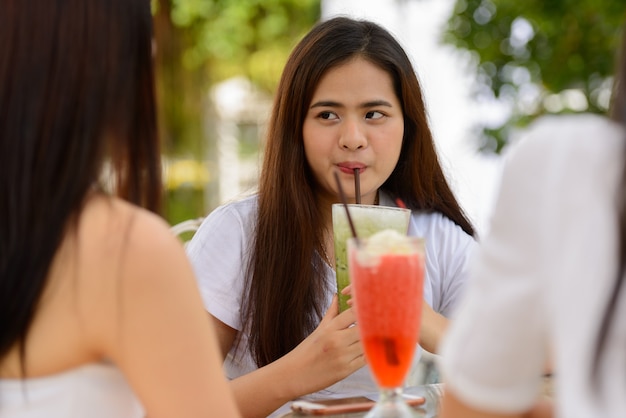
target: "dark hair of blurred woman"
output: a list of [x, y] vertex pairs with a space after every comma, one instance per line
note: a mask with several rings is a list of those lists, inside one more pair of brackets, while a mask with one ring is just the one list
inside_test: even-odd
[[161, 187], [158, 143], [156, 129], [152, 66], [151, 13], [144, 0], [68, 1], [28, 0], [29, 7], [24, 7], [25, 0], [3, 0], [0, 14], [0, 325], [0, 360], [17, 344], [20, 348], [22, 371], [25, 370], [24, 349], [30, 326], [44, 288], [52, 260], [65, 234], [72, 232], [89, 191], [106, 189], [131, 202], [159, 212]]

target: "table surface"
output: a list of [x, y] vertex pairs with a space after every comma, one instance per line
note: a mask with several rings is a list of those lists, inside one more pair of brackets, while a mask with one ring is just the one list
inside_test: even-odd
[[[428, 385], [424, 386], [420, 386], [404, 388], [404, 393], [408, 396], [423, 396], [427, 402], [422, 405], [411, 409], [415, 412], [414, 417], [417, 418], [437, 418], [440, 397], [443, 389], [442, 385]], [[345, 413], [324, 415], [322, 417], [333, 418], [357, 418], [364, 417], [367, 413], [367, 411], [363, 412]], [[320, 417], [323, 415], [310, 415], [292, 411], [279, 416], [281, 418], [289, 418]], [[364, 396], [371, 399], [370, 395], [376, 395], [374, 394], [369, 394]]]
[[[336, 414], [328, 415], [324, 415], [324, 417], [329, 418], [359, 418], [364, 417], [368, 412], [355, 412], [357, 413]], [[416, 408], [414, 418], [436, 418], [438, 415], [429, 414], [423, 409]], [[308, 415], [294, 412], [290, 412], [281, 416], [280, 418], [297, 418], [312, 417], [315, 415]]]
[[[414, 408], [416, 418], [437, 418], [438, 408], [439, 408], [438, 399], [434, 401], [427, 398], [427, 403], [423, 406]], [[552, 376], [543, 378], [542, 396], [543, 396], [549, 399], [553, 397], [554, 380]], [[349, 413], [329, 415], [323, 415], [327, 418], [361, 418], [365, 416], [367, 412], [360, 412], [356, 413]], [[290, 412], [280, 416], [280, 418], [295, 418], [314, 417], [314, 415], [307, 415], [294, 412]], [[422, 393], [420, 387], [414, 387], [410, 388], [405, 388], [405, 393], [420, 394]]]

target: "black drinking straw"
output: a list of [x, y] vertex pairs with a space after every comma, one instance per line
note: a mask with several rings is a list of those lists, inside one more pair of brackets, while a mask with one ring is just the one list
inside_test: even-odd
[[346, 196], [341, 185], [339, 175], [337, 171], [334, 171], [334, 175], [335, 179], [338, 189], [340, 198], [344, 206], [349, 225], [353, 236], [358, 244], [359, 240], [351, 217], [348, 209]]
[[360, 182], [360, 168], [356, 168], [352, 171], [354, 171], [355, 194], [355, 198], [356, 204], [360, 204], [361, 203]]

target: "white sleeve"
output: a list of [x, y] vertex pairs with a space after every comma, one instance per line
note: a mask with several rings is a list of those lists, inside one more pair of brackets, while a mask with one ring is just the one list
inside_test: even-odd
[[546, 163], [531, 148], [515, 155], [504, 168], [500, 191], [492, 219], [491, 232], [476, 251], [477, 256], [470, 268], [470, 276], [464, 297], [442, 346], [441, 367], [446, 383], [459, 399], [474, 407], [500, 413], [516, 413], [529, 408], [536, 399], [545, 362], [546, 334], [544, 321], [546, 317], [541, 292], [541, 284], [546, 278], [541, 269], [546, 252], [542, 247], [542, 235], [546, 229], [542, 218], [543, 204], [549, 204], [536, 180], [541, 174], [534, 171]]
[[476, 245], [476, 241], [451, 220], [438, 212], [424, 215], [414, 216], [409, 230], [409, 234], [423, 237], [426, 242], [426, 279], [424, 297], [436, 312], [448, 318], [452, 316], [456, 310], [459, 301], [465, 289], [468, 273], [468, 262]]
[[215, 209], [204, 221], [187, 246], [187, 253], [196, 275], [200, 292], [206, 309], [212, 315], [227, 325], [237, 330], [241, 330], [241, 320], [240, 316], [243, 294], [244, 276], [247, 260], [248, 232], [242, 219], [238, 212], [231, 207], [227, 205]]
[[458, 225], [446, 218], [443, 218], [446, 224], [441, 226], [447, 230], [441, 233], [436, 254], [438, 259], [440, 275], [438, 284], [439, 288], [434, 293], [433, 308], [439, 313], [448, 318], [453, 316], [467, 287], [468, 270], [469, 262], [476, 245], [474, 238], [463, 231]]

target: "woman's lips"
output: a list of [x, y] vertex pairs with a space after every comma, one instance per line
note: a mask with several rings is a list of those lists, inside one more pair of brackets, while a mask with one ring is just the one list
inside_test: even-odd
[[350, 174], [354, 174], [354, 169], [359, 169], [359, 174], [364, 173], [362, 172], [366, 169], [366, 165], [359, 163], [341, 163], [337, 164], [337, 166], [342, 173]]

